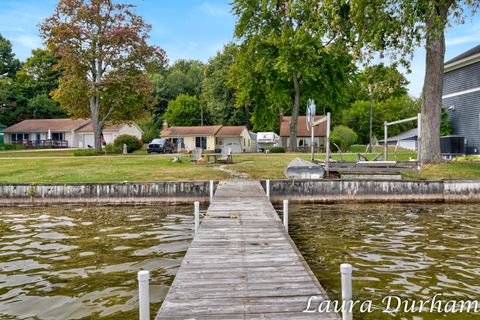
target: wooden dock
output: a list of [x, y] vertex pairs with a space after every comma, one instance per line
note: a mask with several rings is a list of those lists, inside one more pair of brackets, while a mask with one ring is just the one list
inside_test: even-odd
[[206, 214], [202, 221], [197, 235], [191, 244], [165, 300], [155, 319], [321, 319], [339, 319], [337, 313], [303, 313], [310, 296], [328, 300], [325, 290], [321, 286], [286, 231], [281, 221], [258, 181], [231, 180], [220, 183]]

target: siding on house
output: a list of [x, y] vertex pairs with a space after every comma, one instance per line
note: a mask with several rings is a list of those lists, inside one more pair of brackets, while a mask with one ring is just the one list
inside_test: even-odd
[[445, 73], [444, 75], [443, 92], [443, 96], [449, 95], [455, 93], [467, 90], [476, 88], [480, 88], [480, 62], [477, 62]]
[[[480, 91], [470, 93], [443, 99], [443, 104], [444, 108], [447, 108], [450, 122], [453, 130], [452, 134], [463, 136], [467, 139], [467, 146], [474, 146], [480, 149]], [[453, 105], [455, 106], [455, 110], [448, 110], [448, 108]]]
[[[447, 110], [452, 128], [452, 134], [466, 137], [467, 146], [471, 146], [480, 148], [480, 61], [479, 61], [445, 72], [443, 82], [443, 92], [442, 107]], [[447, 62], [447, 65], [452, 62]]]

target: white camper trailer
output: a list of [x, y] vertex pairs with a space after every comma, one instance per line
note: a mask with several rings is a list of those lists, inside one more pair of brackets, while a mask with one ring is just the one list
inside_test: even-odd
[[276, 133], [272, 132], [260, 132], [258, 133], [257, 134], [257, 144], [262, 152], [266, 150], [271, 147], [278, 146], [279, 146], [280, 138]]

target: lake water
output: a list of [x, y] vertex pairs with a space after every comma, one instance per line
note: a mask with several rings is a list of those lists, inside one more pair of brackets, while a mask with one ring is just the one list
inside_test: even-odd
[[382, 312], [385, 306], [382, 302], [382, 298], [389, 295], [396, 295], [405, 300], [431, 300], [435, 294], [441, 294], [440, 300], [480, 300], [480, 207], [476, 204], [462, 205], [424, 204], [337, 204], [335, 205], [290, 205], [290, 234], [321, 283], [333, 299], [340, 299], [341, 292], [339, 266], [345, 262], [353, 264], [353, 288], [354, 300], [372, 300], [376, 311], [372, 313], [354, 313], [354, 319], [459, 319], [480, 319], [480, 314], [411, 313], [401, 312], [390, 314]]
[[193, 216], [191, 206], [161, 206], [144, 208], [140, 207], [59, 208], [0, 208], [0, 319], [134, 319], [138, 317], [137, 283], [137, 272], [143, 268], [151, 271], [151, 311], [154, 316], [165, 296], [192, 238]]
[[[192, 206], [160, 206], [162, 207], [0, 208], [0, 319], [137, 319], [138, 310], [136, 273], [142, 269], [150, 270], [153, 278], [151, 282], [152, 316], [158, 310], [192, 238], [193, 220]], [[381, 299], [387, 295], [396, 295], [409, 300], [430, 299], [437, 293], [442, 293], [444, 299], [480, 299], [480, 209], [477, 205], [403, 204], [296, 205], [290, 204], [290, 234], [318, 278], [333, 299], [339, 299], [340, 283], [339, 264], [347, 262], [354, 266], [353, 283], [354, 299], [374, 301], [375, 313], [355, 314], [355, 319], [426, 319], [480, 319], [479, 315], [468, 314], [384, 313]]]

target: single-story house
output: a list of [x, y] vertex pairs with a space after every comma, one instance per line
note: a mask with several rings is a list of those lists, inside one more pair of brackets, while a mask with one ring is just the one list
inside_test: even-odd
[[[306, 148], [311, 146], [311, 133], [308, 129], [307, 124], [307, 116], [298, 116], [297, 129], [297, 143], [296, 147], [301, 149]], [[282, 147], [289, 147], [290, 127], [291, 120], [291, 116], [286, 116], [280, 115], [280, 139]], [[319, 125], [314, 127], [314, 140], [313, 142], [316, 149], [323, 150], [325, 146], [326, 134], [326, 121], [325, 121]], [[318, 121], [326, 116], [315, 116], [313, 121]]]
[[[93, 138], [93, 128], [90, 120], [82, 119], [34, 119], [30, 120], [25, 120], [7, 128], [4, 131], [4, 137], [5, 143], [19, 143], [33, 147], [37, 146], [50, 145], [53, 147], [76, 148], [87, 148], [94, 145]], [[135, 123], [129, 124], [126, 123], [117, 125], [107, 125], [104, 131], [104, 142], [111, 143], [118, 135], [125, 134], [133, 135], [140, 139], [143, 132]]]
[[161, 135], [162, 138], [171, 139], [174, 144], [177, 145], [179, 150], [190, 151], [199, 148], [212, 151], [221, 150], [227, 147], [234, 153], [247, 152], [256, 152], [256, 144], [252, 138], [246, 126], [224, 126], [220, 125], [204, 126], [175, 126], [169, 127], [165, 121]]
[[[387, 138], [387, 144], [396, 146], [397, 145], [402, 148], [410, 150], [417, 150], [418, 148], [418, 128], [414, 128], [394, 136], [390, 137]], [[384, 140], [382, 140], [378, 142], [382, 145], [384, 144]]]
[[444, 64], [444, 72], [442, 102], [443, 109], [447, 110], [454, 135], [463, 136], [466, 141], [466, 154], [472, 153], [476, 149], [480, 149], [480, 45], [477, 46], [455, 57]]

